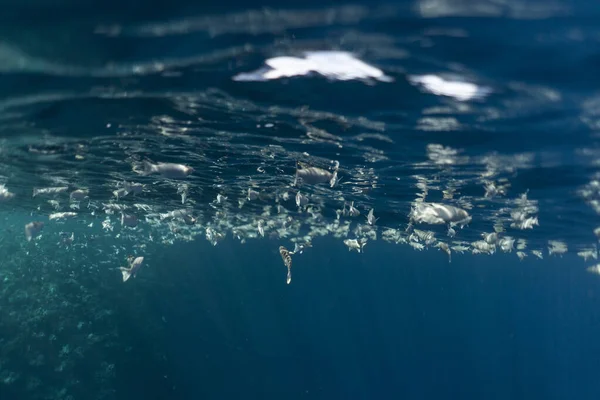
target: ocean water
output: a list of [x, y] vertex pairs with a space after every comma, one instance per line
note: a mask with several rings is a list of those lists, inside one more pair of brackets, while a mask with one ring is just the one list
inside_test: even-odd
[[600, 90], [600, 8], [588, 1], [451, 0], [327, 2], [197, 2], [178, 0], [163, 2], [3, 1], [0, 28], [0, 400], [159, 399], [597, 399], [600, 395], [600, 268], [597, 246], [600, 235]]

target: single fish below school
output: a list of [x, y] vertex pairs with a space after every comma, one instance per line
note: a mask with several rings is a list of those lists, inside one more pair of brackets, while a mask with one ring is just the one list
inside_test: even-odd
[[144, 256], [137, 257], [129, 256], [128, 258], [129, 268], [123, 267], [119, 268], [122, 274], [123, 282], [126, 282], [131, 276], [135, 277], [137, 273], [141, 267], [144, 260]]

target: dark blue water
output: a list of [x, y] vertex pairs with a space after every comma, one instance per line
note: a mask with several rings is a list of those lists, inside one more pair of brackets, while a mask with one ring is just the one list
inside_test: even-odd
[[[600, 395], [600, 303], [600, 284], [597, 249], [600, 206], [599, 131], [600, 8], [591, 2], [421, 0], [396, 2], [219, 2], [212, 4], [179, 0], [167, 2], [4, 1], [0, 21], [0, 400], [270, 398], [335, 399], [597, 399]], [[470, 217], [462, 222], [431, 220], [435, 209], [459, 208]], [[296, 173], [314, 166], [329, 178], [321, 183], [295, 182]], [[129, 255], [145, 258], [135, 277], [122, 281]], [[159, 172], [160, 162], [194, 169], [176, 178]], [[288, 284], [279, 245], [292, 252], [292, 281]], [[34, 233], [27, 226], [33, 221], [44, 225]], [[355, 252], [349, 238], [366, 245]], [[371, 225], [365, 218], [372, 209], [377, 220]], [[349, 213], [351, 203], [361, 215]]]

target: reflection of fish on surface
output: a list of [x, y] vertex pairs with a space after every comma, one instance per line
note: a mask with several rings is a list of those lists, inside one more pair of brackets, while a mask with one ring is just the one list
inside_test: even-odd
[[131, 276], [135, 277], [138, 271], [141, 267], [144, 259], [144, 257], [137, 257], [129, 256], [128, 258], [129, 268], [123, 267], [119, 268], [122, 274], [123, 282], [127, 281]]

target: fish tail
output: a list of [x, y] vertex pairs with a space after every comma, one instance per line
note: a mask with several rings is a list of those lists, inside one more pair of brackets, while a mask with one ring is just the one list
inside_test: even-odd
[[34, 188], [33, 191], [32, 197], [37, 197], [35, 196], [39, 193], [39, 189], [38, 188]]
[[120, 267], [120, 272], [121, 270], [123, 282], [125, 282], [131, 277], [131, 273], [130, 269], [124, 267]]

